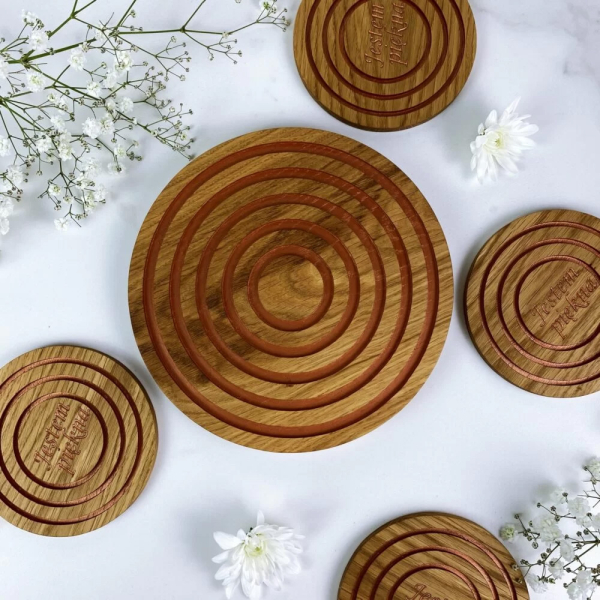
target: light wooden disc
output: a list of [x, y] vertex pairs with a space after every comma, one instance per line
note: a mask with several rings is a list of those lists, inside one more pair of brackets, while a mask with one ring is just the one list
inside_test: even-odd
[[154, 410], [140, 383], [125, 367], [110, 357], [92, 350], [70, 346], [53, 346], [28, 352], [0, 369], [0, 516], [22, 529], [47, 536], [74, 536], [100, 528], [120, 515], [133, 503], [146, 485], [154, 464], [157, 450], [157, 428]]
[[565, 397], [581, 396], [600, 390], [600, 243], [600, 220], [590, 215], [568, 210], [549, 210], [531, 214], [514, 221], [495, 234], [484, 246], [474, 261], [465, 292], [465, 307], [469, 331], [477, 349], [492, 368], [510, 382], [526, 390], [546, 396]]
[[515, 561], [503, 545], [489, 532], [471, 521], [459, 517], [438, 513], [423, 513], [403, 517], [385, 525], [369, 536], [359, 547], [350, 561], [343, 576], [337, 600], [528, 600], [528, 592]]
[[294, 50], [297, 67], [308, 90], [315, 100], [334, 116], [347, 123], [364, 129], [383, 131], [405, 129], [422, 123], [434, 117], [452, 103], [465, 85], [473, 65], [476, 51], [476, 26], [468, 0], [303, 0], [295, 20]]
[[152, 206], [139, 234], [130, 269], [130, 309], [136, 338], [146, 364], [166, 395], [196, 422], [225, 439], [263, 450], [297, 452], [331, 447], [363, 435], [394, 415], [416, 394], [435, 364], [446, 336], [452, 308], [452, 274], [447, 245], [436, 218], [419, 191], [398, 168], [370, 148], [337, 134], [307, 129], [277, 129], [249, 134], [228, 142], [198, 158], [175, 177]]

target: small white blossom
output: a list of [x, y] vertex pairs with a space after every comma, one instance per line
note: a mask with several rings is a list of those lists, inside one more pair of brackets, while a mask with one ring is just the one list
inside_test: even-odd
[[573, 545], [570, 540], [562, 540], [560, 543], [560, 552], [561, 558], [565, 560], [568, 563], [574, 560], [575, 556], [575, 550]]
[[567, 491], [562, 488], [556, 488], [550, 495], [550, 500], [553, 506], [557, 507], [567, 502]]
[[213, 558], [214, 562], [221, 565], [214, 577], [223, 583], [226, 596], [229, 600], [240, 585], [245, 596], [252, 599], [257, 599], [261, 597], [263, 585], [277, 589], [281, 588], [286, 575], [299, 573], [301, 569], [298, 555], [303, 552], [299, 540], [304, 538], [294, 533], [294, 529], [265, 524], [263, 513], [259, 511], [256, 526], [247, 533], [240, 529], [236, 536], [220, 532], [214, 532], [214, 540], [225, 551]]
[[572, 600], [586, 600], [593, 592], [597, 586], [593, 581], [593, 575], [591, 571], [586, 569], [578, 572], [576, 578], [567, 588], [568, 597]]
[[66, 100], [64, 96], [55, 92], [56, 91], [52, 91], [48, 93], [48, 100], [52, 105], [56, 107], [60, 110], [67, 112], [68, 110], [68, 105]]
[[9, 71], [9, 65], [5, 58], [1, 56], [0, 57], [0, 79], [7, 79]]
[[67, 133], [64, 133], [60, 135], [58, 146], [58, 154], [59, 158], [63, 161], [70, 161], [73, 157], [73, 151], [71, 143], [71, 135]]
[[35, 51], [44, 51], [47, 49], [48, 37], [45, 31], [40, 29], [36, 29], [31, 32], [28, 39], [28, 43], [31, 49]]
[[117, 103], [114, 97], [111, 96], [105, 100], [105, 106], [108, 111], [113, 114], [117, 111]]
[[588, 461], [585, 467], [590, 473], [594, 479], [600, 480], [600, 457], [595, 457]]
[[66, 126], [64, 120], [58, 115], [53, 115], [50, 119], [52, 126], [58, 133], [62, 133], [66, 132]]
[[72, 50], [70, 54], [69, 63], [71, 67], [78, 71], [82, 71], [87, 60], [85, 55], [81, 47], [79, 47]]
[[67, 230], [70, 224], [70, 220], [67, 218], [61, 218], [54, 220], [54, 224], [57, 230], [62, 231], [63, 231]]
[[549, 567], [549, 571], [552, 577], [556, 580], [560, 580], [565, 575], [564, 564], [562, 560], [558, 560], [552, 562]]
[[48, 188], [48, 194], [54, 198], [58, 198], [61, 194], [62, 190], [61, 187], [56, 184], [50, 184]]
[[39, 19], [33, 12], [22, 10], [22, 20], [23, 20], [25, 24], [32, 26], [36, 25], [38, 23]]
[[513, 541], [517, 535], [518, 531], [518, 526], [514, 523], [507, 523], [501, 527], [500, 532], [500, 538], [505, 541]]
[[101, 135], [102, 131], [102, 127], [100, 122], [90, 117], [88, 117], [83, 125], [83, 133], [93, 139], [97, 139]]
[[44, 76], [40, 73], [32, 70], [28, 70], [26, 75], [27, 87], [30, 91], [34, 93], [43, 90], [46, 85], [46, 80]]
[[83, 159], [83, 170], [86, 176], [92, 179], [98, 175], [100, 171], [100, 166], [96, 158], [92, 157], [93, 156], [89, 156]]
[[13, 213], [14, 209], [14, 203], [12, 199], [8, 198], [0, 198], [0, 218], [7, 219]]
[[114, 121], [108, 113], [101, 118], [100, 122], [101, 132], [102, 134], [113, 135], [114, 131]]
[[100, 97], [101, 90], [102, 88], [99, 82], [95, 81], [92, 81], [87, 85], [86, 89], [88, 94], [96, 98]]
[[540, 535], [540, 540], [543, 542], [558, 542], [563, 536], [559, 526], [554, 517], [550, 515], [545, 515], [537, 518], [534, 522], [534, 528]]
[[105, 77], [103, 81], [103, 87], [110, 90], [115, 87], [118, 81], [119, 74], [113, 70], [108, 72]]
[[47, 136], [45, 136], [36, 141], [36, 146], [37, 149], [40, 154], [48, 153], [53, 147], [53, 144], [51, 138]]
[[592, 511], [589, 502], [586, 498], [581, 497], [577, 497], [573, 499], [568, 501], [568, 507], [571, 514], [577, 518], [582, 518]]
[[547, 584], [543, 581], [536, 575], [531, 571], [526, 577], [526, 582], [529, 587], [536, 593], [542, 593], [546, 592], [548, 588]]
[[113, 152], [115, 157], [119, 159], [126, 158], [127, 154], [126, 150], [122, 145], [118, 144], [114, 147]]
[[129, 115], [133, 110], [134, 104], [131, 98], [127, 97], [124, 97], [119, 100], [118, 105], [118, 110], [125, 115]]
[[96, 202], [102, 202], [106, 200], [107, 195], [107, 191], [106, 189], [102, 184], [98, 184], [95, 188], [94, 195]]
[[115, 72], [120, 73], [126, 72], [130, 70], [133, 65], [133, 60], [130, 52], [126, 51], [116, 51], [116, 59], [114, 67]]
[[490, 113], [486, 121], [479, 126], [477, 138], [471, 144], [472, 157], [471, 164], [472, 170], [477, 172], [477, 178], [483, 182], [487, 175], [496, 180], [499, 166], [512, 173], [518, 172], [517, 163], [524, 151], [532, 148], [535, 144], [529, 137], [539, 131], [538, 127], [527, 122], [530, 115], [519, 116], [516, 112], [520, 99], [517, 99], [507, 108], [499, 118], [495, 109]]
[[7, 138], [0, 135], [0, 157], [5, 157], [10, 155], [12, 151], [11, 148], [10, 140]]
[[123, 175], [126, 170], [125, 166], [121, 163], [118, 163], [114, 161], [113, 161], [107, 164], [107, 170], [109, 174], [114, 175]]
[[10, 165], [7, 169], [6, 174], [8, 181], [15, 186], [19, 187], [24, 181], [23, 165]]

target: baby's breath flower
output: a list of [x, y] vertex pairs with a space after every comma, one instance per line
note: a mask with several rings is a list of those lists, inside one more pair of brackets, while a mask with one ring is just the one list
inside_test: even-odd
[[82, 131], [83, 129], [83, 133], [93, 139], [97, 139], [102, 133], [102, 128], [101, 123], [92, 117], [88, 117], [83, 124]]
[[70, 222], [68, 218], [64, 217], [65, 218], [61, 218], [54, 220], [54, 222], [56, 229], [60, 231], [64, 231], [68, 229]]
[[69, 59], [69, 63], [71, 67], [78, 71], [82, 71], [87, 60], [85, 55], [81, 47], [77, 47], [71, 51]]
[[11, 145], [9, 139], [1, 135], [0, 136], [0, 157], [5, 157], [10, 155], [12, 151]]
[[29, 46], [31, 50], [36, 51], [44, 51], [47, 49], [48, 37], [45, 31], [38, 29], [34, 29], [29, 36], [28, 41]]
[[41, 73], [32, 70], [28, 70], [26, 76], [27, 86], [29, 90], [34, 93], [42, 90], [46, 85], [46, 79]]

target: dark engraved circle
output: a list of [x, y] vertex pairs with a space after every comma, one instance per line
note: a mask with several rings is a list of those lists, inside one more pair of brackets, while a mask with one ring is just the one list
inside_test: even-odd
[[[334, 290], [334, 280], [330, 268], [320, 255], [310, 249], [296, 245], [289, 244], [276, 247], [270, 250], [260, 258], [254, 266], [249, 276], [248, 285], [248, 296], [249, 302], [255, 313], [261, 320], [274, 328], [284, 331], [301, 331], [309, 328], [319, 322], [327, 312], [332, 303]], [[270, 313], [265, 307], [260, 297], [259, 290], [259, 282], [264, 271], [273, 261], [284, 256], [295, 256], [300, 257], [313, 264], [317, 269], [321, 277], [323, 288], [322, 297], [317, 307], [308, 315], [300, 319], [292, 320], [281, 319]], [[222, 289], [226, 290], [226, 285], [224, 280]]]

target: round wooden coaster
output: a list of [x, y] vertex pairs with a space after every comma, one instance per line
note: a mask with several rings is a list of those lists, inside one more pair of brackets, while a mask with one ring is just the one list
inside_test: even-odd
[[146, 364], [166, 395], [196, 422], [225, 439], [263, 450], [293, 452], [314, 450], [338, 445], [368, 432], [398, 412], [418, 391], [434, 366], [446, 336], [452, 308], [452, 270], [447, 246], [437, 219], [416, 187], [396, 166], [370, 148], [337, 134], [307, 129], [276, 129], [246, 135], [221, 145], [194, 161], [176, 176], [153, 205], [139, 233], [130, 269], [130, 309], [136, 338]]
[[546, 396], [573, 397], [588, 394], [600, 390], [600, 226], [600, 220], [592, 216], [570, 210], [549, 210], [531, 214], [514, 221], [495, 234], [484, 246], [474, 261], [465, 290], [465, 309], [470, 334], [479, 352], [492, 368], [510, 382], [526, 390]]
[[22, 529], [47, 536], [74, 536], [99, 528], [116, 518], [134, 502], [145, 486], [152, 470], [157, 452], [157, 428], [153, 407], [137, 379], [122, 365], [110, 357], [92, 350], [69, 346], [54, 346], [31, 351], [12, 361], [0, 370], [0, 516]]
[[373, 533], [360, 545], [347, 566], [340, 585], [338, 600], [528, 600], [528, 592], [516, 562], [502, 544], [490, 533], [474, 523], [459, 517], [437, 513], [424, 513], [407, 516], [388, 523]]
[[334, 116], [347, 123], [361, 128], [378, 131], [406, 129], [431, 119], [452, 103], [465, 85], [473, 65], [476, 51], [476, 30], [473, 15], [468, 0], [303, 0], [295, 21], [294, 50], [297, 67], [308, 90], [315, 100]]

